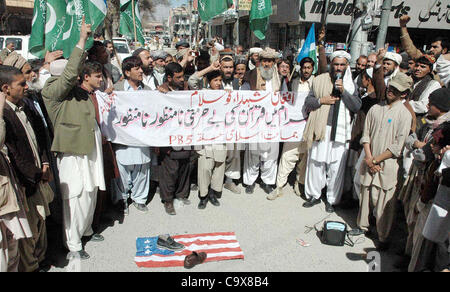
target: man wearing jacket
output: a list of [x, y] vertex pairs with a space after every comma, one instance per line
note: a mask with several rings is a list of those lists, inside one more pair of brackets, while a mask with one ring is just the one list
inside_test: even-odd
[[57, 161], [60, 174], [61, 189], [63, 200], [63, 206], [65, 237], [65, 243], [69, 250], [68, 258], [75, 257], [86, 259], [90, 256], [83, 250], [81, 236], [92, 236], [91, 241], [103, 241], [103, 236], [93, 233], [91, 225], [94, 213], [98, 188], [105, 191], [105, 186], [103, 166], [102, 139], [101, 134], [96, 117], [97, 115], [93, 101], [93, 92], [101, 87], [102, 77], [102, 72], [90, 72], [81, 76], [82, 84], [77, 86], [78, 76], [82, 70], [85, 57], [84, 50], [87, 38], [91, 32], [91, 25], [85, 23], [83, 18], [80, 34], [80, 39], [73, 51], [64, 69], [60, 75], [51, 77], [47, 82], [42, 92], [43, 98], [55, 129], [52, 151], [58, 154]]

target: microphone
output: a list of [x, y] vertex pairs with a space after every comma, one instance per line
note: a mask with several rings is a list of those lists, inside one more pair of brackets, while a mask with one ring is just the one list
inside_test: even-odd
[[[337, 87], [335, 82], [332, 95], [339, 98], [341, 97], [341, 93]], [[336, 81], [342, 79], [342, 73], [338, 72], [336, 75]]]

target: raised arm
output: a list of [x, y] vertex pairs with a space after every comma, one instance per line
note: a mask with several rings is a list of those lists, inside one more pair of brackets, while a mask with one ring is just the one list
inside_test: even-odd
[[400, 31], [400, 36], [401, 44], [403, 48], [411, 58], [416, 59], [422, 56], [423, 55], [421, 51], [415, 47], [415, 46], [409, 34], [406, 26], [408, 22], [409, 22], [411, 18], [407, 15], [404, 15], [400, 17], [399, 21], [401, 30]]

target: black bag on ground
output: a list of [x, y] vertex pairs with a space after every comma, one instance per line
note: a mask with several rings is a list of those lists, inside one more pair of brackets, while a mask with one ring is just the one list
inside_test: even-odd
[[325, 221], [323, 226], [322, 235], [321, 239], [323, 244], [331, 245], [336, 246], [344, 246], [346, 242], [347, 229], [347, 225], [344, 223], [336, 221]]

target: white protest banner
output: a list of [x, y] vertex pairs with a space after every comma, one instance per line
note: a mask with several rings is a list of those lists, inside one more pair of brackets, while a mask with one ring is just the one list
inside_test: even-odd
[[304, 104], [307, 94], [295, 94], [291, 92], [278, 93], [253, 91], [229, 91], [204, 90], [200, 91], [175, 91], [164, 94], [157, 91], [122, 91], [114, 92], [110, 95], [101, 92], [97, 92], [100, 115], [101, 132], [113, 143], [134, 146], [153, 146], [157, 147], [172, 146], [187, 146], [226, 143], [247, 143], [292, 142], [301, 141], [305, 124]]

